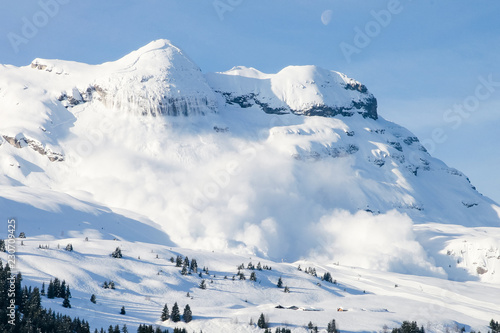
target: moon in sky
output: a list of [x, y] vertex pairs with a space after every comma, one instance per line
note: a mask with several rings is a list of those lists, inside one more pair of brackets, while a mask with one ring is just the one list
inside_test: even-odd
[[321, 18], [322, 23], [326, 26], [327, 25], [331, 22], [333, 11], [329, 9], [327, 10], [326, 10], [322, 13]]

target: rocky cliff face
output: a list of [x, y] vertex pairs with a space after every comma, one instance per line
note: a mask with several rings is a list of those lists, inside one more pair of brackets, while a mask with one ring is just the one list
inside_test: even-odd
[[95, 99], [105, 104], [108, 108], [117, 109], [142, 115], [156, 116], [160, 115], [177, 116], [202, 115], [207, 113], [216, 112], [216, 104], [215, 95], [207, 83], [200, 69], [179, 49], [166, 40], [156, 40], [116, 61], [97, 65], [88, 65], [56, 60], [35, 59], [30, 66], [33, 69], [50, 73], [51, 80], [57, 81], [57, 85], [52, 84], [53, 88], [61, 90], [58, 98], [65, 107], [70, 107]]
[[252, 68], [236, 67], [226, 72], [203, 75], [199, 68], [179, 49], [166, 40], [156, 40], [116, 61], [93, 66], [64, 61], [36, 59], [31, 64], [31, 69], [43, 72], [55, 90], [60, 90], [58, 100], [67, 108], [95, 99], [100, 101], [108, 107], [138, 114], [156, 116], [160, 115], [179, 116], [200, 115], [217, 112], [217, 94], [223, 97], [226, 104], [239, 106], [245, 108], [256, 105], [265, 112], [271, 114], [290, 114], [325, 117], [361, 115], [366, 118], [377, 119], [377, 101], [364, 85], [340, 73], [313, 66], [289, 66], [275, 74], [266, 74]]
[[99, 96], [108, 107], [128, 110], [134, 112], [138, 110], [144, 115], [157, 115], [178, 116], [201, 115], [216, 111], [215, 95], [207, 84], [201, 71], [181, 50], [164, 40], [157, 40], [117, 61], [113, 66], [120, 68], [96, 80], [95, 85]]
[[366, 118], [377, 119], [377, 101], [364, 85], [340, 73], [323, 69], [315, 66], [289, 66], [275, 74], [265, 74], [253, 68], [236, 67], [227, 72], [207, 74], [207, 78], [210, 84], [217, 93], [223, 96], [227, 104], [232, 105], [236, 104], [244, 108], [256, 105], [261, 108], [264, 112], [272, 114], [283, 114], [290, 113], [299, 115], [333, 117], [338, 115], [345, 116], [351, 116], [355, 114], [360, 114]]

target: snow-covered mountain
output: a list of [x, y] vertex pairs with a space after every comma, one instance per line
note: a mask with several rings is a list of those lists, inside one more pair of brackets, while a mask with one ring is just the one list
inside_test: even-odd
[[[218, 262], [217, 270], [230, 274], [221, 258], [230, 258], [231, 265], [243, 258], [259, 256], [261, 260], [287, 261], [304, 260], [364, 268], [373, 279], [378, 274], [400, 273], [430, 276], [430, 286], [440, 285], [442, 279], [491, 282], [498, 286], [500, 206], [480, 194], [461, 172], [430, 156], [412, 132], [382, 118], [375, 98], [364, 85], [340, 73], [311, 66], [290, 66], [275, 74], [266, 74], [252, 68], [236, 67], [226, 72], [204, 74], [183, 52], [166, 40], [157, 40], [116, 61], [95, 65], [56, 60], [35, 59], [28, 67], [0, 66], [0, 218], [16, 217], [29, 238], [19, 256], [30, 280], [39, 282], [51, 275], [63, 274], [63, 267], [86, 262], [88, 255], [102, 256], [116, 237], [136, 256], [131, 247], [177, 246], [186, 251]], [[131, 285], [147, 278], [140, 271], [121, 276], [121, 266], [99, 276], [128, 280], [121, 293], [165, 293], [171, 283], [184, 293], [195, 280], [149, 281], [146, 292]], [[85, 237], [103, 241], [92, 250], [83, 250], [89, 243], [78, 243], [82, 248], [78, 257], [57, 256], [56, 272], [31, 256], [52, 257], [38, 248], [39, 243], [77, 242]], [[66, 277], [82, 295], [96, 287], [91, 266]], [[249, 307], [269, 307], [255, 298], [250, 304], [235, 304], [232, 309], [248, 314]], [[335, 292], [327, 290], [311, 298], [295, 299], [309, 306]], [[444, 319], [451, 320], [464, 314], [461, 303]], [[393, 292], [379, 283], [372, 292], [387, 296]], [[484, 301], [474, 320], [483, 320], [485, 309], [494, 310]], [[280, 272], [294, 276], [284, 264]], [[361, 283], [354, 294], [369, 286]], [[356, 277], [346, 273], [354, 286]]]
[[315, 66], [290, 66], [275, 74], [265, 74], [253, 68], [237, 67], [223, 73], [212, 73], [207, 75], [211, 86], [216, 92], [224, 96], [228, 105], [236, 104], [243, 108], [251, 107], [253, 105], [259, 106], [264, 112], [272, 114], [280, 114], [293, 113], [299, 115], [316, 116], [326, 116], [331, 117], [336, 115], [351, 116], [355, 113], [377, 120], [377, 102], [373, 95], [369, 93], [364, 85], [340, 73], [322, 69]]

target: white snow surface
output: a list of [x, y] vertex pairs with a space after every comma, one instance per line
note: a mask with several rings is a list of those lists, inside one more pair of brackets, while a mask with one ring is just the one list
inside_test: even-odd
[[[183, 52], [165, 40], [155, 41], [115, 62], [93, 65], [57, 60], [36, 59], [27, 67], [0, 66], [0, 219], [17, 218], [19, 230], [29, 235], [18, 248], [18, 266], [29, 283], [40, 284], [56, 276], [67, 280], [74, 291], [73, 309], [61, 309], [55, 300], [44, 300], [44, 305], [89, 319], [95, 327], [124, 322], [133, 328], [141, 323], [157, 323], [163, 303], [187, 303], [186, 291], [195, 295], [189, 301], [196, 319], [187, 328], [207, 332], [224, 330], [259, 331], [245, 324], [266, 312], [274, 326], [287, 323], [299, 333], [309, 320], [323, 328], [334, 317], [343, 331], [381, 331], [383, 324], [394, 327], [403, 320], [418, 320], [430, 332], [441, 332], [459, 325], [486, 332], [487, 321], [500, 314], [492, 295], [498, 295], [500, 255], [500, 206], [475, 190], [464, 174], [429, 155], [411, 131], [381, 118], [367, 117], [364, 108], [354, 108], [350, 116], [304, 116], [313, 108], [348, 108], [372, 98], [364, 86], [342, 74], [310, 66], [290, 66], [275, 74], [265, 74], [251, 68], [237, 67], [225, 73], [204, 74]], [[198, 276], [183, 277], [166, 259], [179, 253], [196, 258], [216, 275], [206, 292], [198, 289]], [[266, 263], [274, 270], [258, 272], [259, 282], [224, 280], [236, 273], [236, 266], [247, 261]], [[298, 265], [332, 273], [341, 284], [331, 285], [297, 270]], [[293, 291], [287, 295], [273, 286], [282, 275]], [[124, 249], [125, 259], [113, 259], [108, 256], [117, 245]], [[119, 283], [116, 291], [103, 290], [99, 285], [110, 279]], [[323, 311], [296, 311], [273, 308], [279, 304]], [[127, 308], [127, 317], [117, 315], [122, 304]], [[92, 292], [99, 298], [95, 306], [88, 301]], [[72, 243], [76, 252], [62, 251], [67, 243]], [[266, 107], [285, 111], [275, 114], [265, 111]], [[7, 228], [0, 230], [0, 238], [6, 238]], [[50, 249], [39, 249], [39, 244], [50, 244]], [[336, 313], [338, 306], [350, 311]]]
[[[327, 70], [314, 66], [289, 66], [275, 74], [265, 74], [253, 68], [239, 66], [225, 72], [207, 74], [208, 81], [215, 91], [227, 94], [232, 98], [244, 96], [253, 96], [248, 99], [257, 99], [258, 103], [262, 103], [271, 108], [276, 109], [278, 113], [290, 113], [303, 114], [316, 107], [330, 107], [350, 110], [355, 108], [352, 104], [363, 102], [374, 96], [362, 90], [367, 88], [356, 81], [341, 73]], [[359, 113], [366, 114], [367, 110], [360, 109]]]
[[83, 94], [90, 100], [94, 94], [109, 107], [146, 115], [183, 115], [202, 114], [216, 111], [215, 96], [198, 67], [179, 49], [166, 40], [156, 40], [116, 61], [94, 66], [65, 61], [55, 60], [35, 59], [30, 67], [50, 73], [43, 76], [44, 84], [53, 90], [81, 102]]

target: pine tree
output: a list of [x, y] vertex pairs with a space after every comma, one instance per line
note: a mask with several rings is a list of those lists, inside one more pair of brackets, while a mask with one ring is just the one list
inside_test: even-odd
[[71, 308], [71, 305], [69, 300], [68, 297], [65, 297], [63, 301], [62, 306], [66, 308]]
[[71, 243], [67, 244], [67, 245], [65, 249], [67, 251], [71, 251], [69, 252], [73, 251], [73, 247]]
[[188, 275], [188, 266], [184, 264], [181, 271], [181, 274], [185, 276], [186, 275]]
[[114, 333], [120, 333], [120, 330], [119, 325], [115, 325], [113, 332]]
[[263, 314], [262, 312], [258, 320], [257, 325], [260, 328], [268, 328], [268, 324]]
[[290, 293], [290, 291], [288, 287], [289, 286], [285, 286], [284, 291], [286, 293]]
[[255, 272], [251, 272], [250, 279], [252, 281], [256, 281], [257, 280]]
[[128, 333], [128, 329], [125, 323], [122, 328], [122, 333]]
[[186, 305], [184, 309], [183, 315], [182, 317], [184, 322], [189, 323], [192, 319], [192, 313], [189, 305]]
[[66, 284], [65, 280], [63, 280], [59, 288], [58, 295], [57, 297], [64, 298], [66, 298]]
[[24, 308], [24, 315], [28, 317], [35, 318], [39, 317], [40, 316], [42, 311], [41, 304], [41, 299], [39, 291], [39, 289], [35, 287], [29, 294], [29, 296]]
[[45, 288], [45, 283], [43, 282], [42, 284], [41, 295], [44, 296], [46, 295]]
[[21, 302], [19, 306], [19, 310], [22, 312], [27, 304], [29, 296], [29, 291], [27, 287], [25, 285], [22, 289], [21, 296]]
[[282, 278], [280, 277], [278, 281], [277, 286], [278, 288], [282, 288], [283, 286]]
[[47, 297], [50, 299], [54, 299], [55, 297], [55, 293], [53, 280], [51, 279], [49, 283], [49, 285], [47, 291]]
[[181, 267], [183, 262], [183, 259], [181, 255], [177, 255], [176, 260], [176, 267]]
[[332, 319], [332, 321], [328, 323], [327, 328], [327, 333], [338, 333], [338, 331], [336, 327], [336, 324], [335, 319]]
[[116, 258], [122, 258], [122, 253], [120, 247], [118, 247], [115, 249], [116, 250], [112, 252], [111, 257]]
[[492, 318], [489, 324], [489, 328], [491, 329], [491, 333], [496, 333], [500, 332], [500, 326], [498, 321], [495, 322]]
[[173, 308], [172, 306], [171, 319], [174, 322], [179, 322], [181, 319], [180, 311], [178, 306], [177, 303], [178, 302], [175, 302]]
[[120, 314], [125, 315], [126, 313], [125, 308], [123, 305], [120, 311]]
[[193, 258], [191, 261], [190, 267], [191, 271], [194, 271], [192, 272], [197, 273], [197, 269], [198, 267], [196, 259]]
[[96, 298], [95, 294], [92, 294], [90, 300], [92, 303], [96, 304]]
[[57, 277], [55, 278], [54, 279], [53, 285], [54, 291], [54, 296], [56, 297], [60, 297], [60, 281]]
[[403, 321], [403, 322], [400, 328], [394, 328], [392, 331], [392, 332], [397, 333], [422, 333], [417, 324], [415, 321], [411, 322], [407, 321]]
[[168, 320], [170, 317], [168, 306], [169, 305], [165, 304], [163, 309], [162, 312], [161, 316], [161, 320], [164, 321]]
[[206, 283], [204, 279], [203, 279], [200, 284], [199, 287], [201, 289], [206, 289], [207, 287], [206, 288]]

